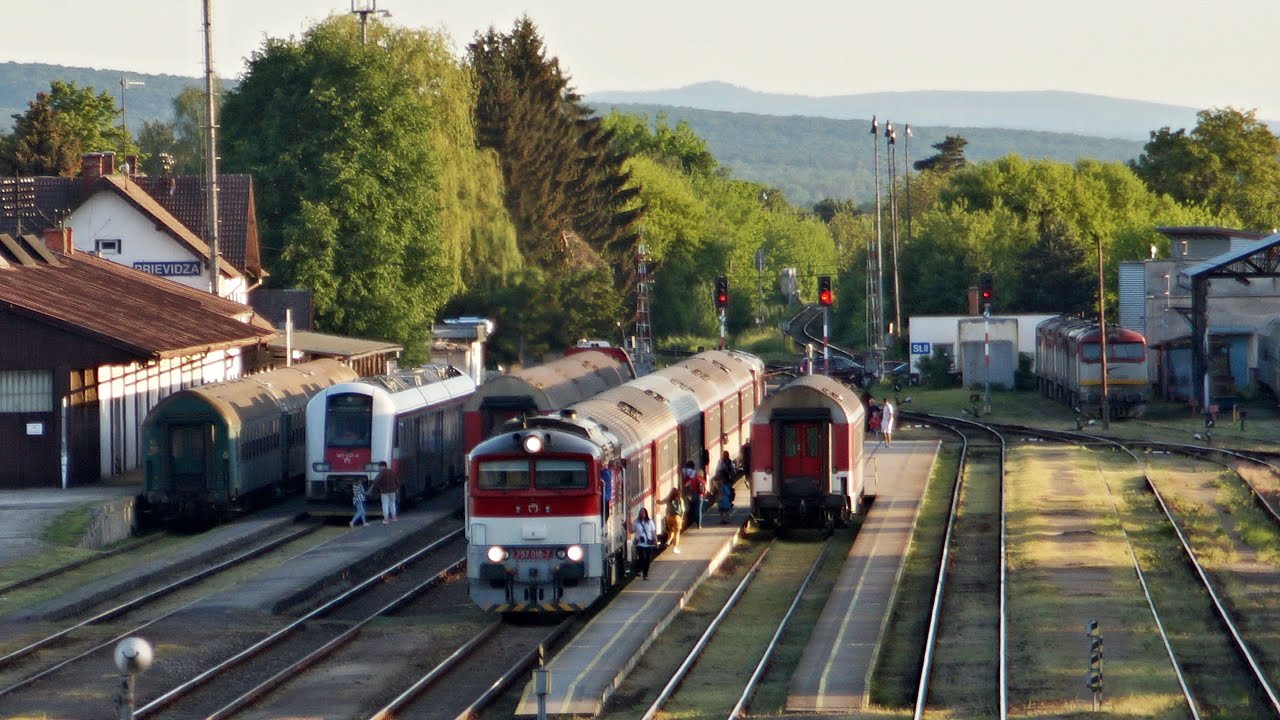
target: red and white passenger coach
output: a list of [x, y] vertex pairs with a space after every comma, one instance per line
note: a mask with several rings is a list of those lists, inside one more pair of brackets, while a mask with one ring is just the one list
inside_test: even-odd
[[[306, 409], [306, 442], [307, 462], [306, 507], [311, 514], [344, 515], [353, 512], [351, 485], [360, 480], [370, 481], [377, 475], [379, 462], [386, 461], [402, 480], [402, 500], [410, 500], [440, 489], [464, 476], [463, 405], [477, 387], [471, 377], [450, 366], [433, 364], [330, 386], [312, 397]], [[377, 512], [377, 503], [370, 503], [370, 512]]]
[[771, 393], [757, 410], [751, 426], [751, 452], [750, 469], [753, 516], [779, 527], [810, 527], [831, 528], [862, 511], [865, 494], [864, 477], [864, 440], [866, 411], [854, 389], [828, 376], [808, 375], [797, 378]]
[[507, 425], [473, 449], [469, 457], [466, 514], [470, 595], [480, 607], [498, 612], [583, 610], [620, 581], [631, 555], [627, 526], [642, 506], [658, 518], [657, 505], [680, 481], [680, 468], [687, 459], [699, 463], [724, 450], [740, 458], [753, 414], [764, 395], [764, 366], [756, 357], [733, 351], [705, 352], [572, 405], [555, 415], [527, 417]]

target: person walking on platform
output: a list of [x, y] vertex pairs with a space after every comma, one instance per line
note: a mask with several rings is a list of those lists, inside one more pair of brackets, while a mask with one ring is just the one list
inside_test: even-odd
[[734, 489], [735, 477], [728, 475], [721, 475], [718, 479], [717, 489], [716, 487], [717, 506], [720, 514], [720, 524], [724, 525], [728, 523], [729, 514], [732, 512], [735, 492]]
[[636, 520], [633, 525], [633, 532], [635, 536], [636, 558], [636, 569], [641, 575], [643, 579], [647, 579], [650, 567], [656, 548], [656, 527], [649, 515], [647, 509], [642, 507], [638, 511]]
[[355, 526], [358, 521], [363, 526], [367, 526], [366, 507], [367, 492], [362, 479], [361, 479], [352, 484], [353, 501], [355, 508], [355, 514], [349, 523], [351, 527]]
[[386, 461], [379, 461], [380, 469], [374, 483], [380, 493], [383, 518], [383, 525], [398, 520], [398, 492], [401, 486], [401, 482], [395, 472], [389, 468]]
[[679, 546], [680, 536], [683, 523], [684, 509], [684, 494], [682, 488], [673, 486], [665, 501], [667, 505], [665, 520], [666, 543], [672, 550], [674, 554], [681, 554]]
[[892, 435], [894, 431], [896, 422], [896, 406], [892, 399], [887, 398], [884, 403], [882, 414], [880, 429], [884, 442], [885, 446], [891, 446], [892, 442]]
[[701, 527], [703, 497], [706, 491], [705, 476], [697, 470], [694, 461], [690, 460], [686, 462], [683, 472], [686, 498], [687, 524], [695, 524]]

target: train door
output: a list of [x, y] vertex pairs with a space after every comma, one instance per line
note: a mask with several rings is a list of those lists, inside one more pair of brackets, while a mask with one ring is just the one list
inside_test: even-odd
[[783, 423], [781, 429], [781, 452], [779, 494], [783, 496], [814, 498], [821, 497], [825, 491], [829, 452], [828, 423], [812, 420], [799, 420]]
[[169, 429], [169, 437], [167, 461], [175, 489], [186, 491], [209, 489], [210, 459], [213, 455], [214, 441], [214, 425], [207, 423], [196, 424], [170, 424]]

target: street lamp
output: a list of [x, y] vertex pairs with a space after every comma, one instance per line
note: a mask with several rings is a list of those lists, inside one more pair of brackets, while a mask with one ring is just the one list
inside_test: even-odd
[[128, 133], [125, 96], [125, 92], [128, 87], [144, 86], [146, 82], [137, 80], [130, 80], [123, 75], [120, 79], [120, 106], [121, 112], [122, 126]]
[[137, 637], [129, 637], [119, 642], [114, 651], [115, 663], [122, 674], [120, 688], [115, 700], [117, 716], [120, 720], [132, 720], [134, 715], [136, 691], [136, 676], [146, 670], [152, 662], [153, 658], [152, 646], [145, 640]]
[[377, 0], [351, 0], [351, 13], [359, 15], [361, 28], [361, 45], [367, 44], [367, 21], [369, 15], [376, 15], [384, 17], [391, 17], [391, 12], [387, 10], [377, 10]]

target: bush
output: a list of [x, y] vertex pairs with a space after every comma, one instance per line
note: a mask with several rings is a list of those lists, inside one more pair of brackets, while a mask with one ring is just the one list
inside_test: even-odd
[[1035, 390], [1037, 385], [1035, 376], [1032, 370], [1033, 358], [1030, 353], [1020, 352], [1018, 358], [1018, 365], [1015, 375], [1015, 388], [1019, 390]]
[[952, 371], [953, 361], [950, 355], [941, 347], [935, 347], [934, 352], [931, 356], [922, 358], [917, 362], [920, 372], [921, 384], [930, 389], [944, 389], [958, 386], [957, 375]]

